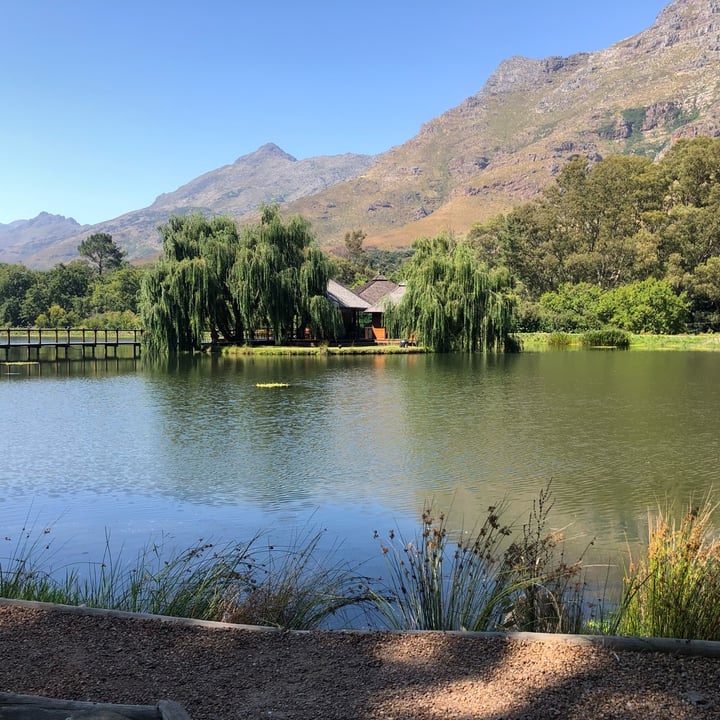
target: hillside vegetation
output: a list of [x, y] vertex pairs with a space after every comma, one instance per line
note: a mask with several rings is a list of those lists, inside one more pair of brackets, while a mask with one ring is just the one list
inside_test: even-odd
[[539, 198], [485, 223], [475, 225], [468, 237], [488, 265], [508, 268], [515, 277], [524, 303], [523, 329], [584, 330], [611, 324], [636, 332], [680, 332], [688, 323], [697, 331], [720, 328], [720, 140], [704, 137], [678, 141], [662, 160], [656, 163], [638, 156], [614, 156], [593, 164], [583, 157], [570, 162]]

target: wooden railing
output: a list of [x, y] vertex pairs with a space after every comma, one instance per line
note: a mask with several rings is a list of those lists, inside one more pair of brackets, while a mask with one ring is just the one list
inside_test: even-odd
[[9, 362], [19, 354], [27, 361], [35, 360], [39, 362], [43, 360], [55, 361], [71, 359], [71, 349], [79, 349], [80, 359], [97, 358], [99, 349], [101, 357], [118, 357], [118, 348], [131, 348], [133, 360], [140, 356], [142, 330], [66, 328], [7, 328], [0, 330], [0, 351], [4, 351], [5, 362]]

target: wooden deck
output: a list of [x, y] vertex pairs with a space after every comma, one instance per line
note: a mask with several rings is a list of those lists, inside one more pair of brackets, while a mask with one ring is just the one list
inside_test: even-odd
[[142, 331], [138, 330], [92, 330], [80, 328], [54, 329], [30, 328], [7, 328], [0, 331], [0, 352], [4, 351], [4, 361], [8, 363], [14, 361], [56, 362], [61, 360], [111, 358], [118, 358], [120, 349], [127, 349], [126, 357], [136, 359], [140, 356]]

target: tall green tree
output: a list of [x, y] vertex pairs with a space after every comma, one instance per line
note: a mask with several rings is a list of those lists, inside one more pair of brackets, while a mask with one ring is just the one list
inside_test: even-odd
[[0, 263], [0, 323], [10, 326], [24, 325], [28, 323], [33, 322], [38, 313], [36, 313], [30, 318], [23, 313], [23, 302], [27, 293], [38, 281], [38, 272], [30, 270], [19, 264], [12, 264]]
[[228, 285], [228, 277], [239, 248], [239, 236], [234, 221], [227, 217], [205, 218], [197, 213], [186, 216], [174, 216], [158, 228], [162, 237], [162, 256], [153, 269], [144, 274], [140, 295], [140, 310], [145, 326], [144, 341], [151, 354], [164, 355], [201, 348], [205, 331], [231, 340], [243, 335], [240, 314]]
[[129, 311], [137, 313], [143, 269], [129, 265], [107, 275], [97, 277], [93, 285], [90, 300], [91, 308], [94, 313], [118, 312]]
[[433, 238], [417, 240], [413, 246], [415, 252], [405, 267], [407, 289], [399, 305], [386, 309], [386, 322], [391, 332], [397, 336], [413, 337], [419, 342], [438, 352], [492, 350], [503, 346], [513, 327], [515, 303], [511, 277], [504, 268], [490, 270], [480, 260], [470, 244], [443, 234]]
[[649, 278], [643, 281], [623, 285], [604, 293], [600, 301], [600, 318], [607, 324], [637, 333], [675, 334], [683, 330], [687, 321], [690, 307], [686, 293], [677, 294], [668, 281]]
[[366, 282], [371, 272], [369, 254], [363, 247], [363, 243], [367, 236], [364, 230], [358, 229], [345, 232], [344, 241], [344, 246], [340, 251], [340, 256], [332, 259], [332, 275], [339, 282], [350, 287], [356, 286]]
[[110, 271], [121, 267], [125, 253], [114, 241], [110, 234], [101, 232], [92, 234], [83, 240], [78, 247], [79, 254], [87, 259], [96, 268], [98, 275], [102, 276], [104, 272]]
[[151, 353], [167, 354], [201, 348], [204, 333], [234, 342], [252, 339], [259, 329], [271, 329], [277, 343], [306, 326], [315, 334], [332, 338], [342, 327], [339, 311], [326, 298], [330, 264], [324, 254], [316, 247], [307, 222], [298, 216], [284, 223], [275, 206], [263, 208], [260, 222], [245, 228], [240, 235], [232, 218], [221, 217], [208, 220], [199, 215], [172, 218], [161, 227], [163, 255], [154, 268], [143, 279], [140, 308], [146, 329], [144, 340]]
[[265, 206], [259, 223], [246, 228], [238, 255], [229, 278], [232, 293], [241, 311], [244, 325], [252, 339], [256, 330], [270, 328], [277, 343], [300, 332], [307, 325], [313, 334], [333, 338], [341, 331], [342, 325], [339, 313], [327, 300], [327, 284], [331, 270], [330, 262], [317, 246], [308, 222], [297, 215], [284, 222], [276, 206]]

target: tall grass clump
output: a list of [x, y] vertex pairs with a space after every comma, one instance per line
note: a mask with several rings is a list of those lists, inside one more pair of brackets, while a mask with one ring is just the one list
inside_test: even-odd
[[648, 519], [648, 544], [641, 558], [631, 561], [625, 572], [623, 594], [612, 631], [622, 635], [709, 640], [720, 640], [720, 541], [713, 531], [712, 517], [716, 507], [706, 497], [700, 506], [690, 508], [677, 523], [666, 510]]
[[367, 603], [369, 590], [366, 579], [358, 576], [354, 569], [346, 563], [334, 559], [335, 552], [319, 553], [319, 546], [323, 532], [313, 532], [294, 538], [287, 547], [267, 546], [265, 561], [258, 565], [251, 583], [238, 584], [226, 595], [223, 605], [222, 619], [228, 622], [306, 630], [318, 628], [326, 619], [350, 607]]
[[573, 343], [573, 336], [569, 333], [557, 331], [549, 334], [547, 339], [547, 343], [550, 348], [559, 349], [568, 349]]
[[375, 601], [381, 616], [390, 628], [406, 630], [485, 630], [499, 622], [511, 590], [503, 561], [502, 546], [511, 529], [499, 522], [501, 509], [491, 506], [482, 525], [471, 533], [451, 533], [447, 526], [447, 516], [441, 512], [436, 519], [431, 505], [426, 504], [422, 516], [420, 534], [413, 541], [405, 541], [403, 537], [391, 530], [388, 544], [381, 542], [381, 550], [386, 558], [389, 577], [387, 593], [376, 594]]
[[581, 628], [582, 600], [581, 560], [571, 565], [565, 562], [561, 535], [547, 529], [548, 515], [552, 505], [548, 489], [542, 492], [522, 530], [522, 537], [516, 542], [508, 543], [513, 528], [501, 522], [502, 506], [490, 506], [482, 525], [471, 532], [450, 532], [444, 512], [435, 517], [431, 505], [425, 505], [419, 535], [409, 542], [392, 531], [388, 543], [380, 542], [388, 570], [387, 592], [376, 595], [375, 602], [386, 624], [393, 629], [416, 630], [455, 630], [482, 631], [508, 628], [532, 631], [561, 632], [577, 631]]
[[364, 603], [367, 598], [367, 583], [345, 563], [331, 562], [330, 554], [319, 556], [318, 550], [322, 532], [297, 538], [289, 547], [260, 546], [258, 534], [246, 542], [220, 545], [208, 542], [180, 551], [168, 550], [163, 543], [150, 543], [141, 549], [133, 561], [127, 562], [120, 552], [114, 553], [108, 534], [100, 561], [59, 567], [53, 567], [47, 528], [36, 539], [26, 530], [5, 558], [0, 553], [0, 597], [208, 620], [221, 620], [296, 629], [314, 629], [330, 616], [349, 606]]
[[88, 606], [207, 620], [220, 620], [225, 597], [237, 586], [250, 584], [255, 575], [257, 563], [254, 551], [257, 535], [245, 543], [218, 545], [208, 542], [177, 552], [166, 552], [162, 544], [150, 543], [139, 551], [134, 563], [125, 563], [120, 556], [114, 558], [107, 535], [105, 553], [101, 562], [89, 564], [84, 574], [75, 570], [74, 588], [76, 596], [69, 598], [71, 604], [83, 604]]
[[630, 345], [631, 337], [627, 331], [615, 328], [606, 328], [599, 330], [591, 330], [583, 333], [581, 340], [582, 345], [588, 347], [604, 347], [622, 349], [628, 349]]
[[48, 526], [37, 533], [30, 527], [26, 518], [26, 524], [19, 532], [16, 541], [10, 535], [2, 535], [3, 551], [0, 555], [0, 597], [23, 600], [40, 601], [59, 603], [65, 602], [72, 590], [75, 578], [71, 572], [60, 583], [50, 575], [47, 568], [52, 562], [54, 552], [51, 547], [52, 541], [50, 536], [51, 530]]

